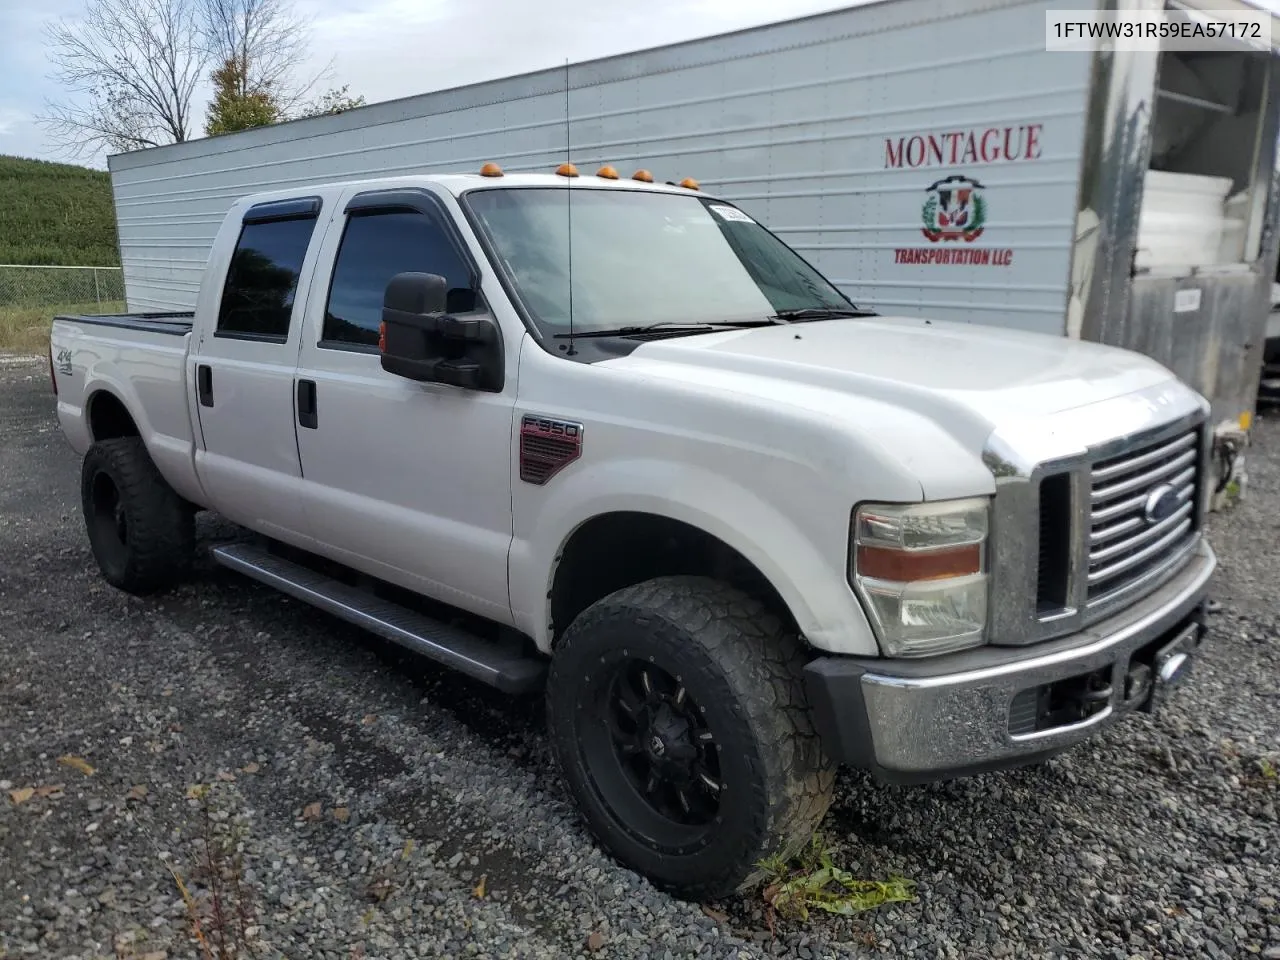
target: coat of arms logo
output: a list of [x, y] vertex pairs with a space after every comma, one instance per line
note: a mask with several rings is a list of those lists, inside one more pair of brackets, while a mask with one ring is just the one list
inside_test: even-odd
[[963, 240], [969, 242], [976, 240], [983, 232], [986, 219], [986, 203], [982, 193], [984, 187], [977, 180], [961, 175], [953, 175], [935, 182], [927, 188], [928, 197], [922, 209], [923, 233], [930, 242]]

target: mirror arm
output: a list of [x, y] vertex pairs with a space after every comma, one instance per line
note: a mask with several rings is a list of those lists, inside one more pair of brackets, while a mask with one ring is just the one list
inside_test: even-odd
[[443, 313], [417, 315], [400, 313], [395, 320], [398, 325], [413, 328], [429, 334], [435, 334], [448, 341], [464, 341], [482, 343], [493, 342], [496, 326], [487, 319], [472, 319], [462, 318]]
[[383, 369], [400, 376], [422, 382], [436, 382], [448, 385], [479, 390], [482, 386], [482, 366], [474, 360], [462, 359], [444, 359], [438, 358], [420, 361], [384, 355], [382, 362]]

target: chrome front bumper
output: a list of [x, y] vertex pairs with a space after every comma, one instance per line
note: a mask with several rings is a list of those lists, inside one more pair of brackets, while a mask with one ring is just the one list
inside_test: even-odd
[[879, 778], [893, 782], [918, 782], [952, 778], [1034, 762], [1073, 745], [1134, 709], [1152, 709], [1187, 668], [1203, 636], [1203, 602], [1217, 557], [1202, 539], [1182, 569], [1155, 591], [1125, 609], [1079, 633], [1027, 647], [989, 647], [917, 662], [824, 656], [806, 667], [806, 685], [825, 750], [839, 762], [873, 771]]

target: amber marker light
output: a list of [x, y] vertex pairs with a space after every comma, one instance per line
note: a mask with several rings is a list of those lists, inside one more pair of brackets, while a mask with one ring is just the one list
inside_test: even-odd
[[982, 552], [979, 544], [970, 544], [925, 551], [909, 551], [885, 547], [858, 545], [856, 561], [858, 574], [878, 580], [901, 582], [914, 582], [944, 579], [982, 573]]

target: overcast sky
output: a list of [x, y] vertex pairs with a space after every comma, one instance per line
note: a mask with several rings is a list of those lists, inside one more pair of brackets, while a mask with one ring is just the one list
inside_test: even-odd
[[[329, 87], [350, 84], [351, 92], [376, 102], [514, 74], [693, 38], [867, 2], [858, 0], [606, 0], [600, 3], [523, 0], [293, 0], [297, 11], [312, 18], [315, 55], [309, 74], [334, 59]], [[0, 0], [0, 153], [58, 160], [58, 151], [35, 122], [48, 99], [61, 93], [50, 79], [42, 28], [47, 21], [60, 16], [76, 17], [86, 0]], [[201, 90], [196, 126], [202, 130], [207, 86]], [[1254, 0], [1257, 4], [1280, 12], [1280, 0]]]
[[[296, 10], [313, 18], [314, 72], [335, 57], [330, 87], [349, 83], [352, 92], [376, 102], [513, 74], [653, 46], [857, 4], [858, 0], [606, 0], [602, 3], [509, 0], [294, 0]], [[45, 53], [42, 26], [57, 16], [75, 17], [85, 0], [0, 0], [0, 153], [59, 160], [58, 151], [35, 122], [48, 98], [59, 96]], [[203, 127], [203, 102], [198, 115]]]

